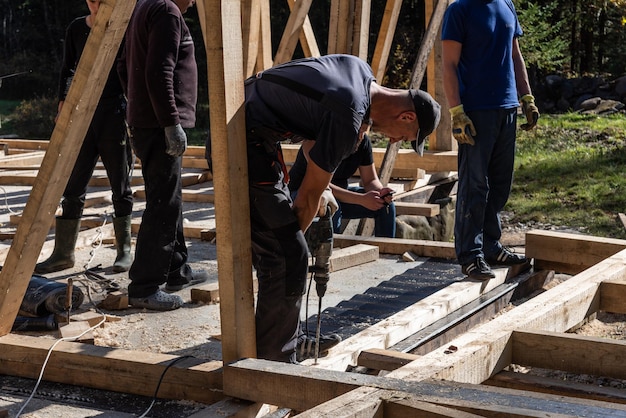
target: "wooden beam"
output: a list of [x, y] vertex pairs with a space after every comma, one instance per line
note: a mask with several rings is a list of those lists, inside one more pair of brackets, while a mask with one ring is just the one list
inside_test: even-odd
[[362, 350], [359, 355], [357, 361], [357, 365], [374, 370], [383, 370], [388, 371], [397, 369], [419, 358], [418, 355], [396, 351], [385, 349], [372, 348], [370, 349]]
[[402, 4], [402, 0], [387, 0], [381, 24], [379, 31], [371, 65], [375, 76], [379, 83], [383, 83], [389, 55], [395, 32], [396, 27]]
[[262, 71], [273, 66], [271, 31], [270, 4], [270, 0], [259, 0], [261, 4], [260, 19], [260, 37], [258, 45], [259, 49], [257, 56], [257, 64], [256, 71]]
[[396, 210], [396, 215], [410, 215], [432, 217], [438, 215], [440, 212], [440, 206], [437, 204], [420, 203], [404, 202], [399, 201], [394, 203]]
[[218, 237], [217, 254], [221, 300], [220, 306], [222, 337], [222, 359], [226, 363], [242, 357], [256, 357], [251, 244], [245, 128], [241, 25], [241, 11], [240, 2], [236, 0], [203, 0], [199, 10], [200, 19], [204, 19], [207, 32], [207, 58], [208, 68], [211, 133], [213, 152], [221, 157], [213, 160], [213, 172], [215, 195], [216, 229]]
[[[317, 57], [321, 56], [317, 43], [309, 17], [306, 15], [303, 22], [301, 32], [299, 36], [300, 44], [303, 51], [305, 57]], [[295, 0], [287, 0], [290, 10], [293, 11]]]
[[424, 355], [420, 359], [390, 373], [390, 377], [419, 380], [434, 378], [474, 383], [480, 383], [512, 363], [513, 344], [510, 336], [515, 331], [537, 330], [556, 332], [563, 332], [580, 323], [592, 313], [597, 312], [599, 306], [598, 287], [603, 280], [626, 280], [626, 251], [622, 251], [591, 268], [546, 291], [503, 315], [497, 317], [488, 323], [475, 328], [449, 343], [459, 348], [457, 352], [445, 354], [445, 348], [441, 348]]
[[512, 349], [512, 363], [526, 366], [559, 370], [579, 374], [585, 374], [610, 377], [617, 379], [626, 379], [626, 341], [589, 337], [576, 334], [532, 331], [527, 331], [514, 331], [512, 337], [513, 344]]
[[527, 257], [535, 259], [535, 268], [542, 269], [551, 269], [562, 273], [577, 274], [626, 248], [626, 240], [588, 236], [588, 235], [538, 230], [533, 230], [526, 233], [526, 242], [525, 253]]
[[274, 59], [274, 66], [291, 60], [301, 32], [304, 23], [312, 3], [312, 0], [298, 0], [295, 4], [293, 9], [290, 14]]
[[599, 310], [602, 311], [620, 314], [626, 314], [626, 281], [615, 281], [611, 282], [607, 281], [601, 283], [599, 291], [600, 295], [600, 303]]
[[[427, 172], [440, 172], [457, 171], [457, 151], [451, 151], [425, 152], [421, 158], [413, 149], [399, 149], [394, 164], [394, 169], [409, 170], [423, 169]], [[281, 144], [281, 148], [283, 152], [284, 158], [287, 163], [295, 161], [300, 145], [294, 144]], [[373, 148], [373, 153], [374, 163], [377, 169], [381, 168], [386, 151], [384, 148]]]
[[356, 56], [367, 62], [368, 58], [369, 38], [370, 30], [371, 0], [355, 0], [355, 6], [352, 40], [351, 54]]
[[569, 380], [562, 380], [559, 378], [552, 378], [522, 373], [502, 371], [487, 380], [482, 384], [493, 386], [521, 390], [538, 392], [555, 395], [597, 400], [602, 401], [626, 404], [626, 392], [622, 389], [595, 385], [593, 384], [580, 383]]
[[241, 7], [242, 21], [241, 25], [242, 33], [243, 58], [244, 78], [252, 76], [255, 72], [257, 61], [257, 56], [259, 49], [259, 42], [261, 18], [261, 5], [259, 0], [241, 0]]
[[[519, 391], [486, 386], [437, 381], [420, 382], [319, 369], [255, 359], [244, 359], [224, 367], [224, 394], [234, 397], [288, 407], [303, 412], [297, 416], [308, 417], [381, 417], [380, 413], [376, 413], [380, 399], [385, 397], [379, 390], [395, 392], [394, 396], [386, 399], [392, 402], [406, 394], [413, 395], [422, 402], [486, 416], [555, 416], [611, 416], [615, 414], [623, 416], [626, 406], [591, 400], [560, 398], [538, 393]], [[410, 416], [442, 416], [418, 413]], [[333, 409], [327, 409], [331, 404]]]
[[[0, 338], [0, 370], [6, 375], [36, 379], [50, 349], [54, 346], [43, 375], [43, 380], [119, 392], [152, 397], [161, 377], [163, 377], [157, 397], [164, 399], [190, 400], [207, 403], [218, 401], [224, 397], [221, 390], [222, 382], [222, 363], [218, 361], [207, 362], [196, 358], [183, 358], [174, 355], [135, 351], [71, 342], [61, 342], [57, 344], [55, 340], [38, 337], [9, 334]], [[167, 367], [169, 371], [162, 375]]]
[[0, 274], [0, 335], [4, 335], [10, 331], [20, 306], [38, 257], [53, 219], [58, 204], [90, 123], [134, 7], [135, 1], [120, 1], [112, 0], [101, 3], [98, 14], [89, 35], [64, 105], [51, 137], [50, 144], [41, 165], [39, 173], [23, 213], [23, 220], [19, 226]]
[[354, 245], [359, 243], [378, 246], [380, 253], [385, 254], [394, 254], [401, 255], [408, 251], [423, 257], [429, 257], [451, 259], [456, 259], [456, 254], [454, 248], [454, 243], [446, 242], [393, 238], [371, 237], [367, 237], [351, 235], [334, 234], [333, 240], [336, 247], [344, 247]]

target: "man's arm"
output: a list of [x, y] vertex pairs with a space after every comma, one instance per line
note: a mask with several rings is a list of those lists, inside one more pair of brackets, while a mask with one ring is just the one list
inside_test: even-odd
[[456, 41], [448, 40], [443, 40], [442, 45], [443, 82], [444, 90], [448, 103], [449, 107], [452, 108], [461, 104], [459, 89], [459, 82], [457, 76], [457, 69], [461, 54], [462, 44]]
[[514, 38], [513, 40], [512, 57], [514, 65], [515, 76], [516, 86], [518, 91], [518, 95], [521, 97], [527, 94], [532, 94], [529, 82], [525, 61], [520, 51], [518, 39]]
[[320, 202], [320, 198], [324, 190], [329, 186], [332, 174], [322, 169], [309, 158], [309, 152], [315, 142], [306, 139], [302, 144], [302, 148], [307, 161], [307, 166], [306, 171], [294, 203], [293, 208], [300, 225], [302, 231], [306, 231], [314, 218], [318, 212]]

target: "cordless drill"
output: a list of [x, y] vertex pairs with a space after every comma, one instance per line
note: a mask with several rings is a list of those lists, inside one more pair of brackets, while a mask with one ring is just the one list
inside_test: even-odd
[[318, 311], [316, 333], [315, 362], [316, 364], [319, 354], [319, 348], [321, 321], [321, 315], [322, 299], [326, 292], [330, 274], [330, 258], [332, 254], [333, 240], [333, 232], [331, 218], [331, 211], [328, 207], [324, 216], [316, 217], [307, 231], [305, 237], [314, 263], [308, 268], [312, 274], [316, 284], [316, 290], [318, 297]]

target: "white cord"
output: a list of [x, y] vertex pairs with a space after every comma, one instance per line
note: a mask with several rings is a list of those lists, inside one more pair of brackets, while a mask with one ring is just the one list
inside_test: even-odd
[[102, 325], [106, 320], [106, 314], [101, 321], [97, 324], [84, 331], [78, 335], [73, 337], [66, 337], [59, 339], [52, 345], [48, 351], [47, 355], [42, 366], [38, 379], [35, 386], [32, 391], [29, 397], [22, 406], [18, 412], [15, 418], [18, 418], [34, 396], [42, 379], [44, 372], [50, 357], [53, 351], [57, 344], [64, 341], [74, 341], [78, 339], [89, 332]]
[[5, 206], [8, 211], [9, 212], [14, 214], [17, 213], [13, 211], [10, 207], [8, 201], [8, 194], [4, 188], [0, 186], [0, 190], [1, 188], [4, 194]]

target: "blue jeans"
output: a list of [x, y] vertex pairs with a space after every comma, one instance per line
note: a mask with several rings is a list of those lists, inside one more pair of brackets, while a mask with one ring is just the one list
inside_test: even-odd
[[[335, 233], [339, 233], [342, 221], [342, 219], [351, 219], [374, 218], [375, 222], [375, 226], [374, 235], [378, 237], [385, 237], [394, 238], [396, 229], [396, 213], [395, 206], [392, 201], [390, 205], [382, 208], [377, 211], [370, 210], [360, 205], [347, 203], [338, 202], [339, 207], [333, 217], [333, 228]], [[366, 193], [363, 187], [349, 187], [348, 190], [359, 193]]]
[[455, 223], [455, 246], [458, 263], [462, 265], [470, 263], [478, 256], [490, 257], [499, 252], [502, 247], [500, 243], [501, 233], [500, 213], [509, 198], [512, 184], [516, 143], [516, 129], [517, 109], [497, 109], [466, 112], [475, 127], [477, 134], [474, 138], [476, 145], [460, 144], [458, 150], [458, 184]]

